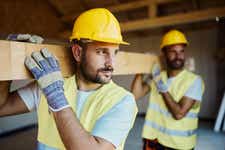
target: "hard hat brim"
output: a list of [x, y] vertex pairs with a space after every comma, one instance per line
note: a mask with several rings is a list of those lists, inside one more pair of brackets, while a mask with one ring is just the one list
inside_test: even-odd
[[166, 45], [164, 45], [160, 46], [160, 48], [161, 50], [166, 47], [174, 45], [182, 44], [186, 46], [188, 46], [189, 43], [187, 42], [183, 42], [179, 43], [174, 43]]
[[[119, 44], [126, 45], [130, 45], [130, 43], [123, 41], [114, 40], [110, 39], [90, 39], [88, 40], [92, 40], [95, 41], [108, 43]], [[74, 38], [72, 35], [70, 38], [70, 42], [75, 39], [76, 39], [78, 38]], [[77, 40], [83, 39], [82, 37], [81, 39], [80, 37], [80, 39]], [[88, 38], [85, 38], [84, 39], [89, 39]]]

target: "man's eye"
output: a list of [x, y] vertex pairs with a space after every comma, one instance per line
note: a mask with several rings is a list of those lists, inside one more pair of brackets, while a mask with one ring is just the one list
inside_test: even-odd
[[97, 50], [98, 55], [99, 54], [103, 52], [101, 50]]
[[100, 54], [105, 54], [106, 52], [102, 50], [98, 50], [97, 53]]

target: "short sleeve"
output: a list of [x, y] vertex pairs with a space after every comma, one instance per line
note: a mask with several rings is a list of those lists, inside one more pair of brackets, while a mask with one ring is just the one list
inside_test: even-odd
[[130, 129], [133, 125], [133, 122], [136, 116], [136, 112], [135, 114], [136, 108], [136, 103], [133, 96], [129, 95], [123, 98], [123, 99], [109, 111], [97, 121], [92, 131], [92, 135], [95, 136], [100, 137], [110, 142], [116, 147], [117, 147], [124, 141], [127, 136]]
[[33, 83], [31, 84], [30, 84], [22, 88], [17, 90], [17, 92], [29, 110], [32, 111], [37, 109], [39, 104], [40, 100], [41, 91], [37, 84], [38, 83]]
[[185, 96], [193, 99], [199, 101], [203, 100], [202, 99], [203, 92], [201, 91], [203, 90], [202, 83], [202, 79], [199, 77], [197, 77], [191, 86], [187, 91], [185, 94]]

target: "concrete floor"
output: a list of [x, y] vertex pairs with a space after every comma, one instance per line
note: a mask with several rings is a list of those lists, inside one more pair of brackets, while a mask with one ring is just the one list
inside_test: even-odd
[[[37, 129], [38, 128], [34, 127], [32, 128], [28, 128], [22, 131], [17, 132], [13, 133], [3, 136], [0, 137], [0, 150], [35, 150], [36, 144]], [[205, 121], [200, 121], [200, 126], [198, 132], [198, 143], [195, 150], [225, 150], [225, 133], [222, 132], [218, 133], [213, 132], [213, 127], [214, 123], [213, 122]], [[125, 150], [141, 150], [142, 148], [142, 141], [141, 136], [142, 126], [144, 122], [144, 118], [142, 117], [137, 117], [134, 127], [130, 133], [127, 140], [125, 147]]]

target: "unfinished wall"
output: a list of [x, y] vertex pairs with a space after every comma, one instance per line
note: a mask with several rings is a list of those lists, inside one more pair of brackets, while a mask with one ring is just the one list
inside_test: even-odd
[[[186, 50], [187, 57], [193, 56], [195, 60], [196, 64], [196, 72], [202, 76], [205, 83], [205, 91], [203, 100], [202, 104], [202, 108], [200, 113], [200, 117], [205, 118], [215, 118], [217, 114], [218, 109], [221, 100], [216, 97], [218, 97], [217, 88], [217, 67], [215, 57], [217, 50], [217, 28], [204, 28], [206, 29], [195, 30], [193, 31], [189, 30], [185, 32], [190, 43]], [[128, 37], [127, 39], [131, 44], [130, 46], [122, 47], [122, 50], [130, 51], [134, 52], [153, 53], [159, 53], [159, 46], [162, 34], [161, 34], [157, 34], [145, 36], [136, 36]], [[133, 78], [133, 76], [117, 76], [115, 78], [116, 82], [124, 86], [128, 89]], [[138, 102], [139, 110], [141, 112], [145, 112], [147, 105], [147, 96]]]

